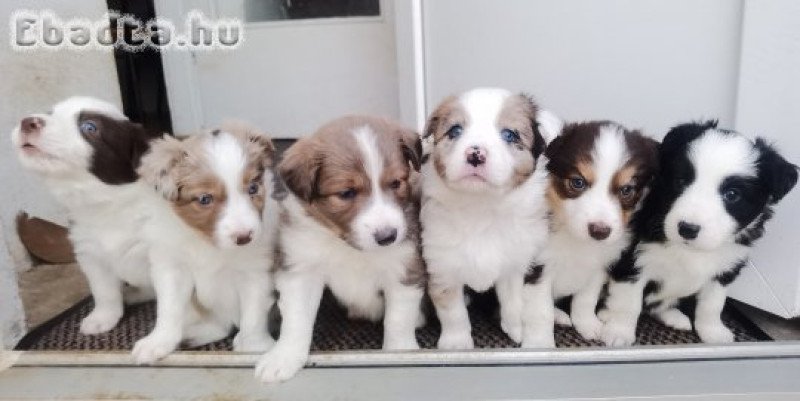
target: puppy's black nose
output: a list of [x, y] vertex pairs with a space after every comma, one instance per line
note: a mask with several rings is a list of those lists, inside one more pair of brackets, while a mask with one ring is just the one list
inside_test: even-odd
[[486, 152], [481, 148], [477, 146], [472, 146], [466, 150], [466, 162], [474, 167], [476, 167], [486, 162]]
[[678, 222], [678, 232], [681, 237], [688, 240], [692, 240], [696, 239], [701, 229], [701, 226], [683, 221]]
[[611, 232], [611, 228], [605, 224], [599, 223], [589, 223], [588, 230], [591, 237], [597, 240], [603, 240], [609, 237]]
[[32, 134], [37, 132], [41, 130], [45, 125], [44, 120], [38, 117], [27, 117], [22, 119], [20, 123], [20, 129], [22, 133], [27, 134]]
[[235, 241], [236, 245], [241, 246], [245, 245], [251, 242], [252, 238], [252, 231], [249, 231], [251, 232], [236, 234], [235, 237]]
[[397, 229], [393, 228], [384, 228], [376, 231], [373, 235], [376, 242], [378, 244], [381, 246], [387, 246], [391, 244], [396, 241], [397, 235]]

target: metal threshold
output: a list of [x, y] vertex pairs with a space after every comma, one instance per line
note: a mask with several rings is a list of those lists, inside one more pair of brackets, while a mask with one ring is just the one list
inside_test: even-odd
[[427, 350], [408, 352], [358, 351], [313, 353], [306, 369], [288, 382], [272, 385], [261, 384], [253, 378], [253, 367], [259, 355], [215, 352], [179, 352], [152, 366], [135, 366], [126, 352], [61, 352], [5, 351], [0, 358], [0, 399], [202, 399], [235, 400], [266, 399], [316, 400], [333, 399], [366, 400], [573, 399], [720, 400], [800, 400], [800, 342], [760, 342], [723, 345], [640, 346], [620, 349], [586, 348], [547, 350], [493, 349], [459, 352]]

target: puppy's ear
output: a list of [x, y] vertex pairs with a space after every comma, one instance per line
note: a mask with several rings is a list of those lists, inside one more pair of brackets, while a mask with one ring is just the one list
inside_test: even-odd
[[151, 142], [150, 149], [141, 159], [141, 163], [137, 170], [137, 172], [143, 181], [152, 186], [165, 198], [171, 201], [177, 199], [179, 195], [179, 184], [174, 169], [188, 156], [181, 141], [171, 136], [165, 136], [161, 139], [158, 139]]
[[441, 127], [441, 126], [446, 120], [457, 101], [456, 96], [449, 96], [440, 103], [430, 116], [426, 122], [422, 137], [424, 140], [434, 135]]
[[551, 160], [553, 160], [555, 156], [559, 153], [561, 148], [563, 145], [563, 136], [557, 136], [548, 144], [545, 151], [545, 155]]
[[420, 136], [415, 131], [405, 128], [401, 128], [399, 132], [401, 150], [407, 162], [411, 164], [416, 171], [420, 171], [422, 156], [422, 144]]
[[295, 143], [284, 153], [282, 161], [278, 164], [277, 169], [278, 174], [285, 184], [288, 189], [296, 196], [305, 201], [308, 202], [317, 197], [319, 172], [322, 161], [322, 156], [314, 139], [306, 138], [302, 138]]
[[773, 204], [781, 200], [796, 184], [798, 180], [798, 167], [788, 162], [780, 155], [762, 138], [757, 138], [755, 146], [761, 152], [757, 162], [760, 178], [768, 190], [770, 195], [770, 203]]

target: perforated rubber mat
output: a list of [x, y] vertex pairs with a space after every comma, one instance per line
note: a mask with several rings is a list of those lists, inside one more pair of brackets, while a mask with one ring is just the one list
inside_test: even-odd
[[[24, 350], [124, 350], [131, 349], [135, 341], [148, 333], [155, 324], [155, 306], [154, 302], [129, 306], [117, 327], [104, 334], [89, 336], [81, 335], [78, 330], [80, 320], [91, 311], [93, 305], [91, 299], [86, 299], [58, 317], [34, 330], [20, 342], [17, 348]], [[380, 324], [363, 321], [354, 321], [346, 319], [346, 312], [327, 291], [318, 314], [312, 346], [312, 350], [326, 350], [380, 349], [382, 342], [382, 328]], [[469, 308], [476, 348], [514, 347], [513, 342], [501, 331], [493, 303], [482, 296], [473, 300]], [[641, 317], [637, 331], [637, 344], [657, 345], [699, 343], [696, 333], [671, 329], [649, 317]], [[733, 330], [737, 341], [760, 341], [769, 339], [731, 308], [726, 308], [722, 318], [727, 326]], [[600, 346], [598, 342], [585, 341], [572, 327], [556, 326], [556, 341], [558, 347]], [[417, 330], [417, 340], [424, 348], [434, 348], [440, 329], [434, 316], [425, 326]], [[194, 349], [199, 350], [230, 350], [232, 336], [226, 339]]]

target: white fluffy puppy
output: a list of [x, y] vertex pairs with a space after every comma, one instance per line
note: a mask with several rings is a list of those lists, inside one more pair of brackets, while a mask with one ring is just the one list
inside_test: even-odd
[[502, 329], [516, 342], [522, 341], [522, 300], [523, 278], [546, 240], [548, 231], [547, 206], [545, 201], [546, 175], [544, 168], [538, 163], [546, 145], [540, 129], [538, 108], [528, 97], [500, 89], [480, 88], [444, 100], [431, 115], [425, 130], [425, 137], [433, 142], [431, 153], [422, 168], [422, 199], [421, 214], [423, 254], [429, 273], [429, 292], [442, 327], [438, 347], [444, 349], [468, 349], [474, 346], [463, 291], [465, 285], [479, 292], [495, 287], [499, 300]]
[[231, 126], [181, 140], [168, 137], [154, 142], [151, 151], [143, 157], [139, 171], [144, 181], [151, 186], [151, 200], [152, 220], [144, 228], [143, 234], [149, 244], [153, 283], [157, 294], [157, 320], [154, 330], [135, 344], [133, 354], [138, 363], [152, 362], [172, 352], [182, 340], [197, 345], [225, 338], [235, 325], [239, 330], [233, 341], [234, 351], [262, 352], [270, 348], [274, 342], [267, 332], [267, 313], [273, 303], [272, 288], [269, 272], [272, 266], [275, 232], [277, 225], [277, 205], [271, 197], [272, 167], [274, 147], [267, 136], [251, 128], [239, 125]]
[[70, 221], [70, 237], [81, 269], [87, 279], [95, 305], [93, 311], [81, 321], [80, 332], [84, 334], [96, 334], [112, 329], [123, 315], [123, 301], [134, 302], [152, 299], [153, 293], [150, 281], [146, 246], [137, 234], [147, 217], [146, 197], [147, 189], [135, 183], [138, 177], [135, 170], [154, 135], [141, 126], [128, 120], [117, 107], [98, 99], [86, 97], [73, 97], [56, 104], [49, 113], [34, 114], [23, 119], [12, 133], [12, 142], [22, 165], [40, 176], [58, 201], [66, 207]]

